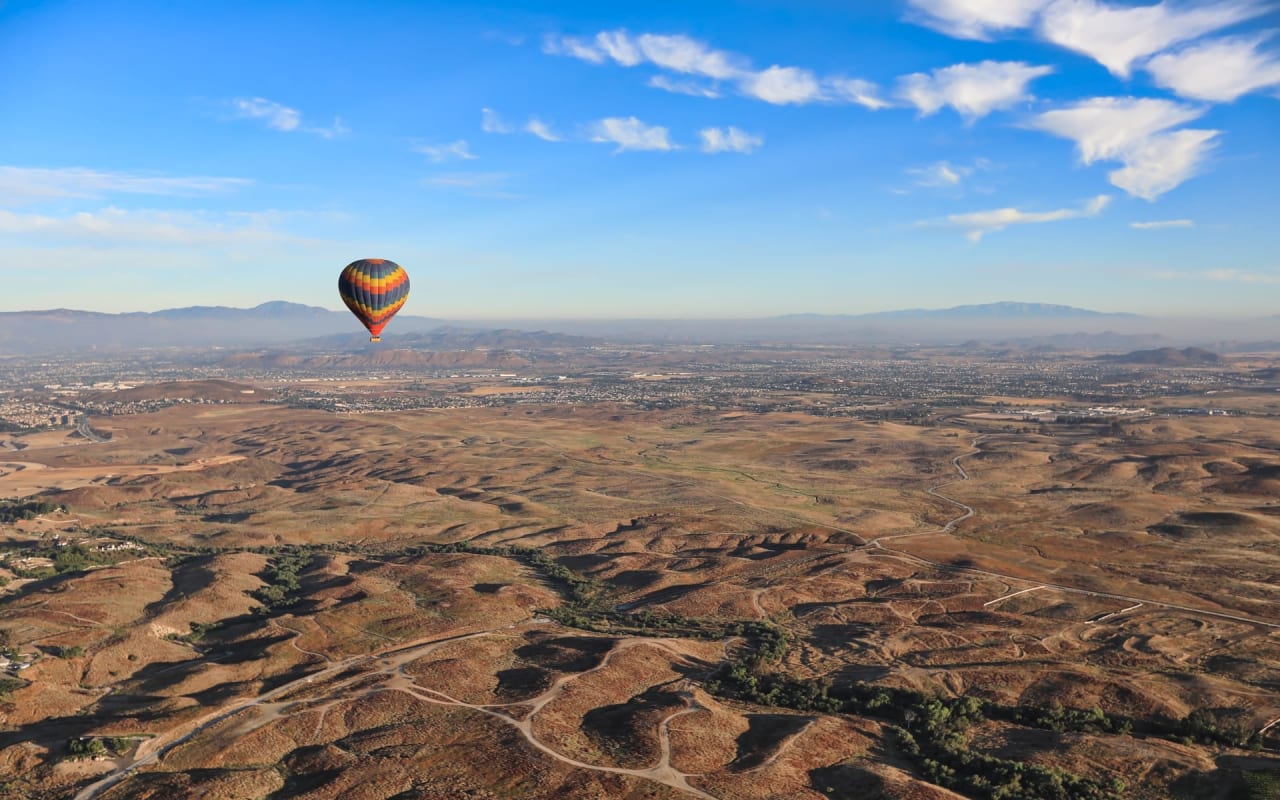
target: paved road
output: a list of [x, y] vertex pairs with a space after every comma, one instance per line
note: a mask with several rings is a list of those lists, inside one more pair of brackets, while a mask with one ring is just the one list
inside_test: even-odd
[[91, 428], [87, 417], [82, 417], [77, 424], [76, 430], [81, 436], [94, 443], [106, 443], [110, 441], [109, 439], [101, 436]]

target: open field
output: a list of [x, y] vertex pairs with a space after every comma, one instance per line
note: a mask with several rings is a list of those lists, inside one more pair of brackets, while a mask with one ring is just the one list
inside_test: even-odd
[[[156, 798], [167, 797], [944, 798], [962, 796], [927, 778], [897, 731], [923, 723], [880, 705], [854, 714], [762, 689], [783, 675], [839, 697], [878, 690], [900, 697], [978, 698], [987, 710], [959, 733], [970, 753], [1065, 770], [1128, 798], [1225, 797], [1250, 774], [1280, 769], [1275, 728], [1254, 736], [1280, 716], [1280, 422], [1271, 416], [1144, 417], [1118, 423], [1017, 427], [956, 412], [930, 426], [727, 409], [525, 403], [507, 408], [462, 408], [359, 415], [261, 405], [186, 406], [92, 420], [112, 441], [65, 448], [44, 433], [0, 464], [0, 496], [62, 489], [44, 496], [69, 510], [3, 527], [6, 549], [46, 554], [51, 533], [136, 542], [145, 552], [93, 568], [16, 582], [0, 602], [0, 630], [12, 648], [39, 656], [8, 692], [0, 738], [0, 797]], [[115, 740], [115, 754], [68, 760], [68, 744], [85, 736]], [[1222, 734], [1217, 742], [1180, 724], [1196, 712]], [[1060, 721], [1062, 709], [1105, 715], [1106, 725]], [[737, 684], [731, 665], [750, 664], [761, 691]], [[766, 657], [748, 657], [774, 640], [786, 642]]]

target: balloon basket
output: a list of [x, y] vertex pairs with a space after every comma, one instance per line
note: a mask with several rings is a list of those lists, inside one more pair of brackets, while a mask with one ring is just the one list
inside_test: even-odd
[[370, 338], [370, 342], [373, 343], [380, 343], [382, 340], [380, 336], [371, 336]]

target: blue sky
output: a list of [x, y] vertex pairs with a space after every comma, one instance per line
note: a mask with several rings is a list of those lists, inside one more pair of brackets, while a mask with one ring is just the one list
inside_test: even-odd
[[1258, 0], [1134, 3], [1093, 0], [955, 0], [632, 3], [43, 2], [4, 0], [0, 16], [0, 311], [62, 307], [128, 312], [198, 304], [249, 306], [277, 298], [340, 309], [335, 276], [349, 260], [377, 256], [401, 262], [414, 281], [406, 313], [447, 318], [731, 317], [803, 312], [850, 313], [1015, 299], [1148, 313], [1226, 315], [1275, 313], [1280, 293], [1280, 4]]

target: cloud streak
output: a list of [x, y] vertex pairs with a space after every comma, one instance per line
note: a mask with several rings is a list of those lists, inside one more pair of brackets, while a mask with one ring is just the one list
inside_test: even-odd
[[95, 198], [111, 194], [129, 194], [183, 196], [194, 196], [229, 192], [252, 185], [253, 181], [242, 178], [200, 176], [167, 176], [97, 170], [77, 167], [57, 168], [44, 168], [0, 166], [0, 202], [18, 203], [39, 201], [58, 198]]
[[545, 141], [554, 142], [558, 142], [563, 141], [562, 137], [555, 133], [549, 125], [536, 118], [531, 118], [524, 127], [525, 131]]
[[468, 144], [465, 140], [458, 140], [451, 143], [415, 146], [414, 150], [426, 156], [434, 163], [441, 163], [458, 160], [474, 160], [479, 158], [470, 152]]
[[914, 177], [917, 186], [929, 188], [942, 188], [959, 186], [966, 179], [979, 170], [986, 169], [992, 165], [985, 159], [979, 159], [969, 166], [953, 164], [947, 161], [939, 161], [923, 167], [907, 168], [906, 173]]
[[1204, 279], [1219, 282], [1234, 282], [1250, 284], [1280, 284], [1280, 274], [1270, 273], [1261, 273], [1235, 269], [1214, 269], [1205, 271], [1201, 275]]
[[1172, 220], [1145, 221], [1131, 222], [1129, 227], [1140, 230], [1154, 230], [1184, 228], [1190, 228], [1194, 226], [1194, 222], [1189, 219], [1174, 219]]
[[252, 98], [235, 98], [231, 101], [232, 113], [236, 118], [245, 119], [260, 120], [270, 129], [283, 132], [305, 132], [329, 139], [344, 135], [350, 132], [339, 116], [335, 118], [333, 123], [330, 127], [304, 126], [302, 113], [298, 110], [261, 97]]
[[481, 109], [481, 128], [483, 132], [501, 134], [509, 133], [513, 131], [513, 127], [504, 120], [499, 113], [492, 109], [487, 107]]
[[1076, 209], [1068, 208], [1045, 212], [1031, 212], [1012, 207], [960, 214], [949, 215], [943, 219], [921, 223], [922, 225], [955, 227], [966, 229], [966, 238], [975, 243], [979, 242], [985, 235], [1003, 230], [1013, 225], [1038, 224], [1099, 215], [1109, 205], [1111, 198], [1106, 195], [1099, 195]]
[[281, 215], [272, 213], [250, 214], [218, 214], [210, 212], [182, 212], [147, 210], [130, 210], [108, 207], [92, 212], [81, 212], [66, 216], [51, 216], [35, 214], [21, 214], [0, 210], [0, 233], [9, 235], [62, 242], [79, 241], [190, 246], [195, 245], [207, 246], [285, 241], [298, 242], [307, 241], [275, 229], [271, 223]]
[[873, 110], [888, 106], [872, 82], [842, 77], [820, 78], [811, 70], [795, 66], [772, 65], [763, 69], [755, 69], [746, 57], [729, 51], [719, 50], [688, 36], [645, 33], [634, 35], [623, 29], [599, 32], [593, 37], [550, 36], [544, 42], [543, 52], [575, 58], [595, 64], [612, 63], [623, 67], [652, 66], [676, 76], [659, 74], [649, 79], [648, 85], [671, 92], [708, 97], [719, 97], [721, 84], [729, 84], [741, 95], [776, 105], [805, 104], [819, 102], [858, 104]]

